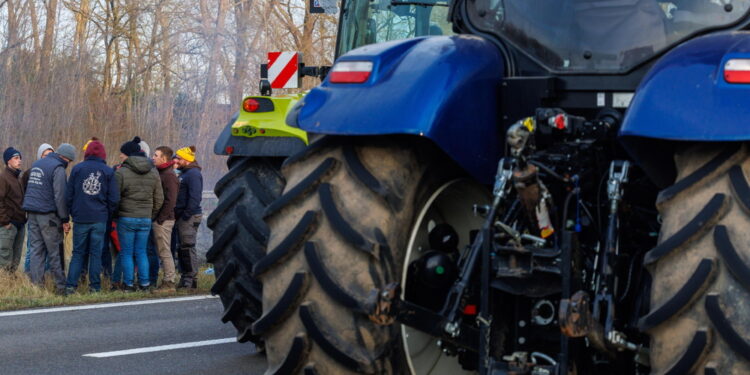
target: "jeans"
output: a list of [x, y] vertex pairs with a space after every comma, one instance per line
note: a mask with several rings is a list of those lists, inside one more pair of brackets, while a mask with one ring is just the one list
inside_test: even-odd
[[97, 291], [101, 289], [100, 281], [101, 265], [101, 253], [107, 224], [103, 223], [74, 223], [73, 230], [73, 253], [68, 272], [67, 285], [68, 288], [76, 288], [78, 285], [78, 280], [83, 269], [87, 258], [88, 262], [89, 289]]
[[149, 237], [147, 247], [147, 253], [149, 264], [149, 278], [150, 284], [154, 285], [158, 282], [159, 262], [159, 258], [156, 247], [154, 241], [154, 235], [153, 230], [149, 233]]
[[123, 278], [123, 274], [121, 262], [121, 257], [118, 252], [115, 257], [115, 259], [114, 270], [112, 274], [111, 281], [114, 285], [114, 283], [119, 283], [121, 282]]
[[105, 225], [105, 232], [104, 239], [102, 245], [102, 272], [104, 276], [111, 279], [113, 271], [112, 269], [113, 265], [112, 253], [110, 251], [110, 242], [111, 244], [110, 234], [112, 230], [111, 217], [110, 217]]
[[149, 285], [149, 261], [146, 253], [146, 249], [151, 229], [151, 219], [147, 218], [136, 218], [122, 217], [117, 220], [117, 230], [121, 248], [117, 261], [120, 265], [123, 273], [123, 281], [126, 286], [133, 286], [134, 278], [134, 269], [133, 256], [138, 267], [138, 277], [139, 285], [144, 287]]

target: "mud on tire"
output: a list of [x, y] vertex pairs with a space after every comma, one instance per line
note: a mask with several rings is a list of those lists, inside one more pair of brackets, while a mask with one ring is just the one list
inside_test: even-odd
[[219, 199], [217, 206], [207, 220], [208, 227], [213, 230], [213, 244], [206, 255], [207, 261], [214, 265], [216, 281], [211, 290], [212, 295], [219, 295], [225, 309], [221, 319], [223, 323], [231, 322], [238, 331], [237, 339], [240, 343], [250, 341], [260, 345], [261, 340], [252, 334], [251, 326], [262, 314], [262, 287], [259, 281], [250, 275], [256, 262], [264, 256], [269, 234], [268, 228], [262, 219], [264, 209], [280, 195], [284, 185], [284, 180], [279, 171], [280, 160], [261, 158], [233, 157], [228, 161], [229, 171], [216, 184], [215, 193]]
[[725, 144], [720, 146], [701, 146], [690, 149], [676, 156], [678, 172], [677, 182], [660, 193], [657, 202], [663, 221], [658, 245], [646, 254], [644, 263], [653, 276], [650, 312], [639, 320], [640, 328], [651, 335], [651, 363], [654, 374], [746, 374], [750, 373], [750, 190], [748, 183], [750, 172], [750, 159], [745, 145]]
[[327, 137], [315, 143], [302, 154], [289, 158], [281, 170], [288, 181], [283, 195], [265, 210], [271, 234], [267, 255], [256, 263], [252, 273], [263, 282], [263, 315], [253, 326], [253, 333], [265, 339], [269, 367], [267, 374], [295, 373], [346, 374], [406, 374], [398, 326], [377, 326], [363, 313], [362, 305], [371, 290], [399, 280], [405, 248], [416, 205], [422, 195], [422, 188], [430, 185], [432, 175], [425, 166], [439, 162], [419, 149], [419, 142], [406, 143], [401, 139], [370, 138], [358, 139]]

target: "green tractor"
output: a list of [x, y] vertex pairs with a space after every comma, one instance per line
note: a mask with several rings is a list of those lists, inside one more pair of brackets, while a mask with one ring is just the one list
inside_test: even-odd
[[[252, 326], [262, 315], [262, 287], [260, 282], [252, 276], [252, 265], [265, 255], [269, 232], [263, 217], [275, 209], [268, 206], [280, 196], [286, 182], [281, 173], [285, 160], [302, 154], [310, 141], [306, 132], [286, 124], [284, 120], [306, 93], [272, 96], [269, 82], [262, 78], [260, 85], [262, 95], [245, 97], [240, 109], [232, 118], [217, 139], [214, 148], [215, 154], [227, 156], [228, 172], [216, 183], [214, 191], [220, 201], [206, 222], [213, 233], [213, 244], [206, 255], [207, 261], [215, 266], [216, 281], [211, 290], [212, 294], [219, 295], [225, 310], [221, 320], [225, 323], [231, 322], [238, 331], [237, 342], [253, 342], [262, 350], [262, 341], [253, 334]], [[445, 0], [419, 2], [391, 0], [342, 0], [335, 55], [337, 57], [353, 49], [370, 44], [429, 35], [453, 35], [451, 24], [447, 21], [448, 5]], [[299, 74], [324, 78], [331, 67], [307, 67], [300, 65]]]

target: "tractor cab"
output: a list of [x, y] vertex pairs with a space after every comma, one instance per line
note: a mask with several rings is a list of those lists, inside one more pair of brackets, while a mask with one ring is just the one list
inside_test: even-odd
[[404, 0], [344, 0], [340, 21], [340, 26], [337, 45], [337, 57], [353, 49], [366, 45], [421, 36], [442, 35], [453, 35], [452, 27], [448, 20], [449, 9], [447, 0], [408, 1]]
[[512, 0], [459, 1], [465, 8], [468, 23], [481, 31], [500, 39], [550, 72], [562, 74], [582, 73], [611, 74], [625, 73], [681, 42], [703, 33], [733, 26], [745, 16], [750, 5], [749, 1], [690, 0], [682, 1], [630, 0], [572, 0], [564, 1], [546, 0], [534, 1]]

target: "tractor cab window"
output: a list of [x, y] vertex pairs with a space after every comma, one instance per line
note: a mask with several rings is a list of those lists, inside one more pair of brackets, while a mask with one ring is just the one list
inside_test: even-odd
[[451, 25], [447, 20], [448, 7], [447, 0], [420, 0], [416, 1], [398, 0], [346, 0], [343, 5], [341, 25], [337, 55], [341, 55], [353, 49], [364, 45], [421, 36], [436, 35], [453, 35]]
[[470, 22], [482, 30], [499, 36], [548, 68], [553, 71], [574, 73], [591, 72], [597, 73], [624, 72], [669, 47], [701, 31], [727, 27], [746, 17], [750, 0], [676, 0], [672, 1], [640, 0], [475, 0], [466, 2]]

